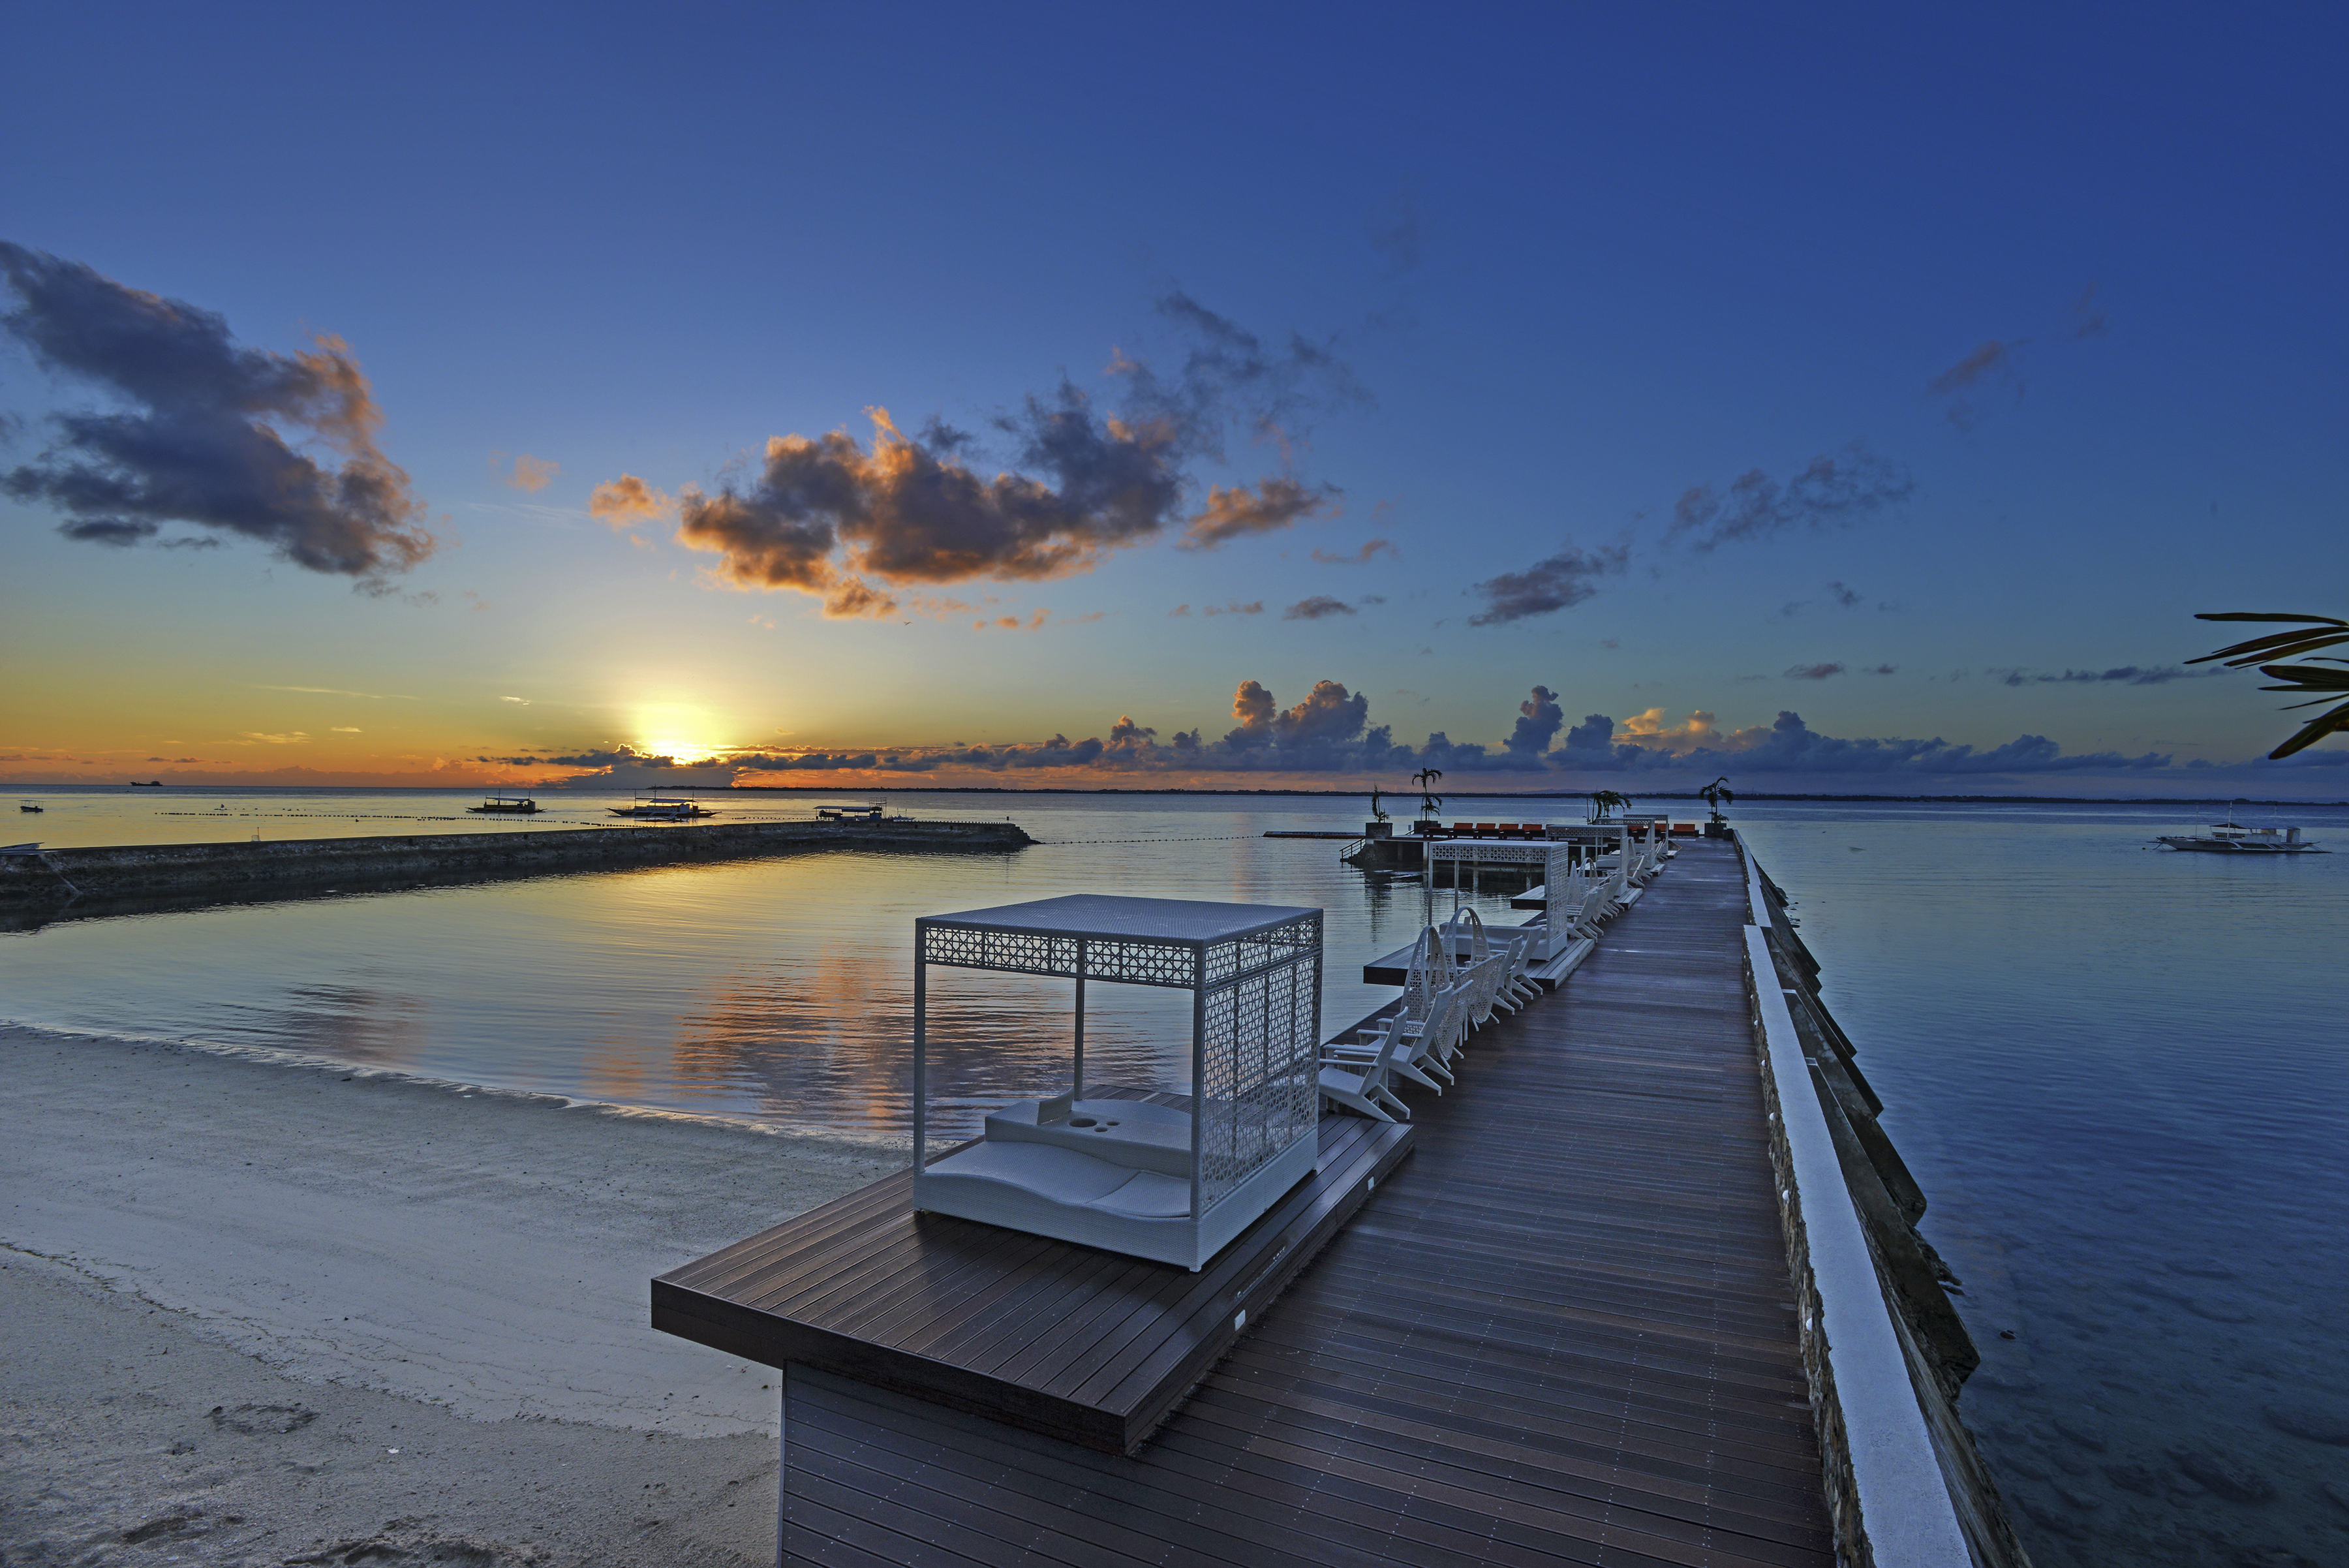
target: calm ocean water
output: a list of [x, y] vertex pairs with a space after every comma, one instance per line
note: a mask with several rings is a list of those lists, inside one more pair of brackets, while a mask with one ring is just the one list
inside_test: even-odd
[[[2349, 1564], [2349, 1324], [2343, 1322], [2342, 1196], [2349, 1188], [2349, 1030], [2342, 1023], [2344, 933], [2349, 933], [2349, 810], [2311, 806], [2282, 814], [2344, 853], [2257, 860], [2171, 854], [2147, 841], [2208, 816], [2203, 807], [1752, 802], [1732, 811], [1825, 965], [1825, 992], [1888, 1106], [1885, 1122], [1933, 1201], [1924, 1229], [1965, 1282], [1961, 1306], [1986, 1357], [1962, 1401], [2039, 1563]], [[1356, 826], [1360, 802], [1227, 796], [883, 796], [917, 816], [1016, 819], [1044, 844], [1003, 857], [821, 855], [55, 924], [0, 936], [0, 1015], [48, 1026], [303, 1052], [471, 1082], [895, 1137], [906, 1127], [910, 927], [914, 916], [1085, 890], [1322, 906], [1328, 912], [1324, 1022], [1332, 1030], [1392, 994], [1360, 983], [1360, 961], [1398, 945], [1453, 894], [1369, 878], [1338, 862], [1339, 842], [1263, 840], [1266, 828]], [[52, 845], [518, 828], [464, 816], [460, 794], [30, 792], [50, 810], [18, 826]], [[946, 1095], [970, 1108], [1050, 1086], [1065, 1052], [1065, 986], [938, 971], [932, 996], [957, 1064]], [[1104, 1075], [1178, 1078], [1179, 995], [1095, 987], [1087, 1050]], [[1572, 819], [1579, 803], [1453, 798], [1446, 817]], [[813, 800], [726, 797], [728, 817], [805, 816]], [[588, 826], [611, 799], [578, 794], [532, 826]], [[1481, 897], [1488, 920], [1521, 919]]]

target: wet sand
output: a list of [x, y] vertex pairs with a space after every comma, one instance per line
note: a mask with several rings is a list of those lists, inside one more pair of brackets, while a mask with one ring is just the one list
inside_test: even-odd
[[770, 1371], [653, 1332], [645, 1324], [649, 1276], [872, 1179], [903, 1161], [891, 1145], [775, 1133], [742, 1124], [647, 1115], [326, 1064], [241, 1059], [193, 1047], [0, 1029], [0, 1320], [11, 1324], [0, 1387], [9, 1443], [0, 1467], [0, 1543], [10, 1564], [171, 1561], [260, 1564], [363, 1556], [491, 1563], [771, 1562], [777, 1400]]

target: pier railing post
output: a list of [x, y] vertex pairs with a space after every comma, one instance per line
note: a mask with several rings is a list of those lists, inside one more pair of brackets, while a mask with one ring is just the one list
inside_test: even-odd
[[926, 1113], [926, 992], [925, 931], [917, 921], [914, 978], [913, 1171], [917, 1188], [924, 1165]]

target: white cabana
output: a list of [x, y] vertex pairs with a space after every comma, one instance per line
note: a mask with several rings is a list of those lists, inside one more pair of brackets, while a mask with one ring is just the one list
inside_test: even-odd
[[[1197, 1269], [1313, 1168], [1318, 1153], [1318, 1073], [1322, 912], [1318, 909], [1081, 895], [916, 919], [915, 981], [915, 1207]], [[927, 1156], [927, 970], [931, 965], [1066, 978], [1075, 982], [1071, 1088], [1052, 1097], [1016, 1102], [988, 1114], [980, 1140], [931, 1163]], [[1085, 987], [1090, 980], [1191, 991], [1190, 1073], [1185, 1106], [1087, 1093], [1083, 1038]]]

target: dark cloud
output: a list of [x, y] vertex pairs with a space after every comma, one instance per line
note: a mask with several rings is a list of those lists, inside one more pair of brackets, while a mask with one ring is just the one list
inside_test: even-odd
[[1891, 675], [1898, 672], [1897, 667], [1889, 663], [1882, 663], [1869, 669], [1867, 672], [1878, 675]]
[[1291, 605], [1282, 612], [1284, 620], [1314, 620], [1338, 615], [1352, 615], [1358, 613], [1354, 607], [1330, 596], [1315, 595]]
[[1840, 607], [1846, 608], [1857, 607], [1864, 600], [1864, 596], [1857, 591], [1850, 588], [1839, 581], [1831, 581], [1826, 585], [1829, 597]]
[[2113, 683], [2144, 686], [2165, 684], [2177, 680], [2201, 678], [2220, 673], [2216, 670], [2193, 670], [2175, 666], [2158, 667], [2125, 666], [2098, 670], [2066, 670], [2059, 673], [2031, 672], [2018, 670], [2004, 671], [2002, 683], [2013, 688], [2032, 684]]
[[[1233, 601], [1222, 606], [1203, 606], [1199, 613], [1204, 616], [1234, 615], [1256, 615], [1263, 613], [1265, 607], [1263, 600], [1246, 602]], [[1186, 603], [1178, 606], [1169, 613], [1170, 617], [1188, 617], [1191, 613], [1191, 607]]]
[[1520, 572], [1506, 573], [1475, 586], [1468, 591], [1484, 598], [1487, 607], [1468, 618], [1474, 626], [1499, 625], [1559, 610], [1583, 602], [1598, 592], [1598, 579], [1624, 572], [1628, 565], [1629, 547], [1621, 544], [1583, 550], [1569, 541], [1556, 554]]
[[1844, 672], [1846, 667], [1841, 662], [1822, 662], [1814, 664], [1792, 666], [1784, 672], [1785, 678], [1816, 680], [1824, 680]]
[[[1333, 507], [1339, 491], [1281, 472], [1256, 482], [1208, 487], [1203, 509], [1185, 517], [1195, 463], [1223, 461], [1232, 429], [1281, 442], [1285, 463], [1296, 446], [1288, 426], [1306, 411], [1361, 400], [1361, 390], [1330, 346], [1297, 337], [1275, 348], [1177, 290], [1156, 302], [1159, 316], [1181, 330], [1191, 346], [1171, 375], [1119, 352], [1109, 369], [1120, 398], [1112, 412], [1069, 379], [989, 423], [1010, 468], [986, 478], [974, 462], [980, 438], [934, 421], [910, 438], [881, 410], [868, 410], [875, 427], [869, 449], [844, 431], [770, 438], [753, 479], [727, 481], [709, 493], [688, 488], [678, 496], [680, 543], [718, 555], [717, 576], [740, 587], [802, 591], [823, 598], [828, 616], [885, 616], [897, 608], [892, 589], [981, 579], [1038, 581], [1091, 569], [1110, 553], [1152, 541], [1180, 519], [1185, 548], [1211, 549], [1237, 537], [1278, 530]], [[599, 515], [627, 523], [658, 514], [666, 498], [632, 475], [598, 488]]]
[[[288, 355], [238, 346], [221, 315], [116, 284], [86, 265], [0, 241], [0, 271], [20, 303], [0, 321], [45, 369], [104, 389], [119, 406], [50, 415], [55, 439], [36, 461], [0, 473], [0, 489], [19, 500], [47, 503], [67, 515], [59, 529], [69, 537], [117, 546], [152, 540], [171, 523], [258, 539], [305, 569], [351, 577], [373, 591], [429, 556], [436, 547], [405, 474], [375, 444], [382, 416], [366, 378], [339, 338], [319, 337], [316, 351]], [[324, 462], [295, 444], [326, 449]]]
[[517, 767], [554, 766], [575, 768], [613, 768], [665, 769], [682, 766], [705, 765], [709, 759], [697, 763], [682, 763], [672, 755], [657, 755], [636, 751], [634, 747], [623, 743], [610, 749], [591, 749], [565, 754], [545, 753], [500, 757], [481, 756], [474, 760], [483, 763]]
[[[1541, 687], [1518, 709], [1517, 728], [1497, 747], [1454, 742], [1437, 731], [1418, 746], [1394, 742], [1389, 726], [1369, 724], [1368, 701], [1337, 681], [1319, 680], [1304, 700], [1285, 711], [1261, 682], [1243, 681], [1234, 695], [1235, 728], [1213, 741], [1193, 729], [1159, 741], [1156, 731], [1124, 715], [1101, 737], [994, 746], [736, 754], [728, 765], [753, 772], [872, 772], [918, 775], [944, 771], [995, 773], [1072, 769], [1110, 775], [1235, 773], [1404, 775], [1427, 765], [1459, 774], [1512, 774], [1553, 779], [1589, 774], [1857, 776], [1893, 781], [1971, 778], [1982, 775], [2158, 772], [2174, 766], [2168, 753], [2068, 755], [2045, 736], [2024, 734], [2002, 745], [1982, 749], [1935, 739], [1844, 739], [1811, 732], [1797, 713], [1781, 711], [1774, 723], [1721, 734], [1702, 712], [1664, 730], [1657, 714], [1640, 715], [1621, 740], [1614, 719], [1593, 713], [1568, 731], [1563, 746], [1542, 749], [1563, 718], [1554, 694]], [[622, 749], [579, 754], [643, 767], [648, 761]], [[601, 765], [585, 760], [538, 757], [484, 761]]]
[[1756, 468], [1731, 483], [1726, 496], [1701, 484], [1685, 492], [1676, 504], [1674, 520], [1667, 531], [1668, 541], [1686, 538], [1694, 551], [1706, 554], [1725, 544], [1764, 540], [1799, 527], [1816, 531], [1859, 523], [1908, 500], [1916, 485], [1905, 468], [1875, 455], [1864, 442], [1854, 441], [1839, 455], [1821, 455], [1784, 485]]
[[1563, 723], [1564, 716], [1556, 692], [1537, 684], [1521, 707], [1511, 734], [1502, 742], [1506, 753], [1524, 759], [1537, 758], [1546, 752]]

